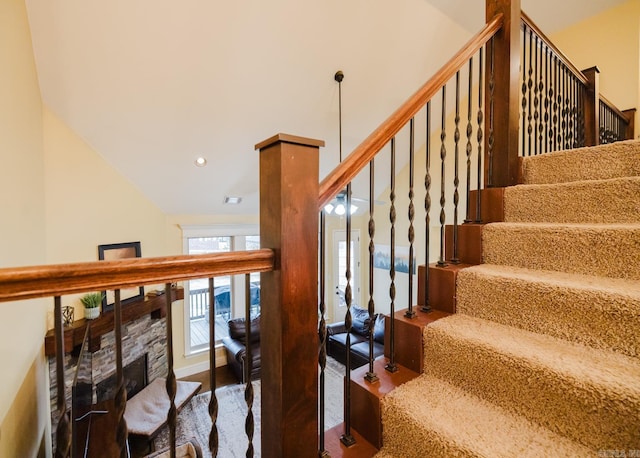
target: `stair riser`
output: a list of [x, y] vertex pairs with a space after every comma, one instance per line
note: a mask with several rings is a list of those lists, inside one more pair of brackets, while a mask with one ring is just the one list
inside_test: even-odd
[[483, 262], [490, 264], [507, 265], [532, 269], [549, 270], [615, 278], [640, 279], [640, 264], [637, 257], [640, 250], [640, 227], [636, 226], [608, 228], [598, 227], [587, 228], [574, 226], [536, 226], [500, 224], [488, 224], [483, 231]]
[[430, 326], [425, 332], [425, 373], [446, 380], [470, 393], [502, 407], [516, 414], [521, 415], [557, 433], [595, 449], [632, 449], [640, 444], [636, 428], [640, 421], [640, 399], [627, 399], [601, 386], [595, 386], [584, 380], [573, 380], [533, 361], [521, 359], [512, 355], [496, 353], [492, 349], [467, 340], [456, 339]]
[[467, 269], [458, 274], [457, 289], [457, 309], [460, 313], [551, 336], [605, 350], [609, 350], [634, 357], [640, 356], [640, 336], [637, 331], [640, 327], [640, 298], [622, 293], [617, 294], [592, 288], [572, 288], [561, 285], [481, 274]]
[[592, 181], [558, 185], [520, 186], [505, 189], [505, 221], [512, 222], [588, 223], [640, 223], [640, 177], [624, 179], [601, 181]]

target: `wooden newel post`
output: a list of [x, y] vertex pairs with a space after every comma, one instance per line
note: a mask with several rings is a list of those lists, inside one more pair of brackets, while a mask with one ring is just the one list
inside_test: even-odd
[[581, 71], [588, 80], [586, 94], [584, 114], [585, 118], [585, 146], [597, 146], [600, 142], [600, 137], [599, 108], [600, 103], [599, 94], [599, 68], [595, 66]]
[[261, 274], [261, 371], [262, 457], [318, 456], [318, 411], [317, 394], [318, 350], [318, 247], [319, 147], [324, 145], [323, 141], [279, 134], [255, 146], [260, 150], [260, 226], [261, 247], [275, 250], [276, 258], [274, 271]]
[[[486, 20], [490, 20], [500, 13], [504, 14], [504, 24], [493, 40], [493, 53], [489, 42], [486, 48], [487, 52], [485, 106], [485, 186], [502, 187], [517, 184], [519, 171], [518, 146], [518, 129], [520, 98], [519, 93], [521, 7], [521, 0], [486, 0]], [[493, 113], [489, 112], [493, 105]]]

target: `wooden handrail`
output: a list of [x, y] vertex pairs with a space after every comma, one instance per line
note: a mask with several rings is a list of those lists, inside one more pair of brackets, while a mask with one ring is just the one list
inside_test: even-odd
[[625, 121], [626, 123], [630, 123], [627, 115], [620, 110], [611, 102], [602, 95], [601, 96], [601, 93], [599, 97], [601, 102], [602, 102], [621, 119]]
[[97, 290], [134, 287], [146, 284], [154, 284], [225, 275], [230, 275], [269, 271], [273, 270], [275, 256], [273, 251], [269, 249], [198, 255], [187, 255], [164, 257], [124, 259], [120, 260], [10, 268], [0, 269], [0, 302], [53, 296]]
[[553, 51], [558, 57], [571, 71], [584, 86], [588, 85], [588, 81], [584, 74], [579, 70], [563, 52], [553, 44], [553, 43], [523, 10], [521, 13], [522, 22], [536, 34], [540, 38], [544, 41], [547, 47]]
[[500, 30], [504, 21], [503, 15], [499, 14], [486, 24], [484, 28], [469, 40], [454, 57], [450, 60], [431, 78], [399, 108], [365, 139], [361, 144], [320, 183], [319, 196], [319, 211], [336, 196], [370, 161], [402, 128], [455, 74], [478, 50]]

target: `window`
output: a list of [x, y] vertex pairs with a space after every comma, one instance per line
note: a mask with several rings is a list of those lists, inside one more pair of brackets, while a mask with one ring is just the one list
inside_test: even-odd
[[[259, 249], [260, 243], [257, 226], [228, 226], [196, 227], [183, 227], [184, 249], [187, 254], [204, 254]], [[209, 349], [209, 278], [189, 280], [185, 286], [185, 347], [188, 354]], [[214, 277], [215, 331], [216, 344], [224, 337], [228, 334], [227, 320], [245, 316], [245, 275]], [[260, 273], [251, 273], [250, 278], [250, 313], [252, 318], [260, 314]]]

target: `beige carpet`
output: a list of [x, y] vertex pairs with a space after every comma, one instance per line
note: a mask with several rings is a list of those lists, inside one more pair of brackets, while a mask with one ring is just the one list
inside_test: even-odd
[[640, 142], [632, 141], [527, 158], [523, 161], [525, 184], [505, 191], [505, 214], [508, 222], [485, 225], [483, 233], [483, 264], [460, 272], [456, 289], [458, 314], [432, 324], [424, 330], [425, 374], [398, 388], [383, 400], [383, 447], [378, 458], [396, 457], [503, 456], [586, 457], [614, 451], [622, 456], [640, 452], [640, 183]]

